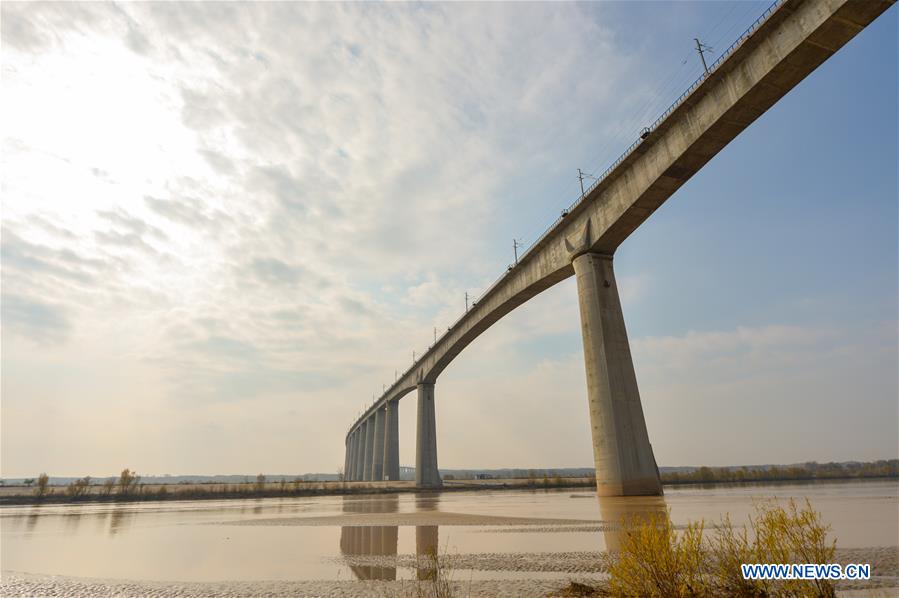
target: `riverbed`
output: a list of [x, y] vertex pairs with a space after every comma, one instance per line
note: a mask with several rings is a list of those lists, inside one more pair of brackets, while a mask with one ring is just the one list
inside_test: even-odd
[[597, 499], [594, 492], [582, 490], [517, 490], [203, 501], [21, 506], [0, 508], [0, 555], [3, 573], [0, 589], [2, 595], [148, 596], [297, 595], [405, 595], [435, 575], [432, 555], [438, 554], [446, 573], [470, 595], [545, 595], [573, 580], [589, 583], [603, 578], [608, 549], [616, 549], [621, 536], [617, 524], [623, 516], [669, 511], [675, 527], [701, 518], [712, 525], [727, 513], [736, 524], [744, 524], [758, 502], [768, 500], [808, 499], [832, 528], [843, 562], [872, 562], [876, 578], [872, 584], [844, 585], [843, 589], [879, 587], [883, 596], [899, 590], [899, 480], [667, 487], [664, 498]]

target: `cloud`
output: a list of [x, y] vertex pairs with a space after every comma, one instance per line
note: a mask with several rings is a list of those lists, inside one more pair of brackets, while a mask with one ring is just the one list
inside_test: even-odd
[[206, 210], [202, 201], [198, 199], [189, 197], [183, 197], [176, 200], [167, 200], [148, 196], [144, 198], [146, 204], [152, 211], [174, 223], [181, 224], [189, 227], [203, 229], [215, 229], [221, 225], [221, 221], [213, 218]]
[[119, 228], [123, 229], [127, 232], [141, 237], [146, 234], [158, 240], [165, 241], [169, 237], [160, 229], [150, 224], [123, 211], [99, 211], [98, 215]]
[[215, 151], [207, 150], [200, 150], [200, 153], [219, 174], [228, 175], [234, 173], [235, 169], [234, 162], [222, 154]]
[[273, 258], [256, 258], [250, 264], [249, 268], [258, 280], [270, 285], [279, 286], [283, 285], [292, 286], [302, 283], [308, 286], [311, 284], [320, 284], [317, 282], [313, 282], [313, 277], [304, 268], [297, 266], [292, 266], [280, 260]]
[[58, 343], [65, 341], [72, 327], [70, 314], [60, 306], [46, 303], [18, 295], [3, 293], [2, 298], [2, 316], [4, 336], [10, 332], [17, 334], [31, 341], [39, 344]]
[[0, 247], [5, 274], [11, 270], [23, 274], [40, 274], [86, 284], [93, 282], [96, 271], [104, 266], [102, 262], [82, 256], [68, 248], [56, 248], [27, 241], [9, 229], [3, 229]]

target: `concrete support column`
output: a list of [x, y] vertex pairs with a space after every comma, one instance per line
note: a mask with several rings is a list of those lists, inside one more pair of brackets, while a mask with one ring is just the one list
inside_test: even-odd
[[363, 472], [362, 479], [369, 482], [372, 478], [373, 451], [374, 437], [374, 424], [373, 420], [370, 416], [365, 422], [364, 428], [365, 432], [364, 437], [364, 453]]
[[416, 485], [420, 487], [439, 487], [443, 485], [439, 474], [437, 461], [436, 424], [433, 383], [420, 383], [417, 387], [417, 426], [416, 449]]
[[345, 481], [351, 481], [352, 479], [355, 452], [354, 451], [354, 435], [352, 432], [348, 437], [348, 447], [347, 445], [348, 455], [347, 466], [345, 474]]
[[384, 447], [386, 418], [385, 407], [382, 406], [377, 410], [374, 419], [375, 425], [373, 449], [372, 479], [376, 481], [382, 481], [384, 469]]
[[349, 435], [348, 449], [349, 453], [348, 467], [347, 467], [345, 479], [348, 481], [352, 481], [354, 476], [355, 454], [355, 431]]
[[351, 436], [351, 456], [350, 475], [349, 479], [353, 481], [357, 480], [357, 469], [359, 461], [358, 454], [358, 430], [355, 430]]
[[598, 495], [607, 496], [662, 495], [659, 474], [648, 437], [612, 264], [612, 256], [592, 253], [583, 253], [572, 259], [577, 282], [586, 371], [587, 385]]
[[356, 461], [354, 465], [354, 480], [358, 481], [362, 480], [364, 457], [364, 424], [358, 427], [355, 433], [356, 438], [355, 441], [356, 448], [355, 453], [356, 457]]
[[397, 481], [400, 479], [399, 472], [399, 455], [398, 422], [399, 400], [387, 401], [385, 416], [386, 417], [385, 428], [384, 455], [384, 478], [391, 481]]
[[343, 470], [343, 479], [344, 481], [348, 480], [350, 464], [350, 457], [351, 451], [350, 449], [351, 445], [350, 438], [348, 435], [345, 439], [345, 460]]

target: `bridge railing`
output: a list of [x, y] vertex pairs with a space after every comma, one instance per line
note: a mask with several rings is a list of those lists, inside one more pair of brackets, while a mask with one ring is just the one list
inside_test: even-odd
[[[644, 136], [636, 140], [596, 178], [594, 182], [565, 209], [525, 250], [519, 258], [518, 263], [526, 260], [534, 250], [570, 212], [578, 207], [594, 189], [604, 182], [609, 176], [623, 161], [627, 159], [644, 140], [647, 130], [649, 136], [679, 107], [683, 104], [702, 83], [706, 79], [750, 37], [755, 33], [758, 29], [786, 0], [774, 0], [762, 14], [740, 34], [738, 38], [708, 67], [708, 72], [701, 75], [644, 130]], [[426, 351], [419, 359], [399, 375], [398, 380], [402, 379], [442, 341], [444, 337], [463, 321], [468, 312], [466, 310]], [[472, 307], [492, 292], [517, 264], [515, 264], [502, 274], [476, 298], [473, 299]], [[383, 394], [362, 414], [367, 416], [372, 407], [384, 399]], [[389, 388], [392, 391], [396, 383]]]

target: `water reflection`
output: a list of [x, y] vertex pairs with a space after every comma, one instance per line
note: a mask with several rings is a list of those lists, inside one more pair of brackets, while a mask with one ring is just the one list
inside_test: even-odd
[[437, 572], [436, 568], [438, 553], [438, 526], [416, 526], [416, 548], [417, 578], [420, 580], [431, 580], [436, 578]]
[[638, 524], [649, 519], [654, 516], [668, 518], [668, 508], [663, 496], [619, 497], [609, 497], [599, 496], [600, 517], [605, 524], [603, 533], [606, 547], [608, 551], [616, 551], [620, 550], [623, 538], [623, 522], [628, 521]]
[[440, 493], [434, 492], [420, 492], [415, 495], [415, 503], [417, 511], [435, 511], [439, 509], [440, 497]]
[[110, 512], [109, 533], [112, 537], [119, 532], [127, 530], [130, 525], [135, 514], [133, 510], [125, 508], [121, 506], [117, 506]]
[[81, 508], [73, 508], [73, 512], [64, 514], [63, 519], [65, 527], [65, 533], [72, 535], [76, 533], [82, 516]]
[[[389, 526], [341, 526], [340, 551], [344, 556], [364, 556], [387, 557], [379, 563], [367, 566], [352, 563], [349, 567], [358, 580], [397, 580], [396, 558], [398, 549], [399, 525]], [[424, 580], [432, 579], [436, 574], [435, 559], [438, 549], [438, 525], [415, 526], [417, 574], [419, 579]], [[351, 513], [395, 513], [399, 511], [399, 498], [396, 494], [382, 497], [361, 499], [346, 497], [343, 503], [343, 511]], [[438, 495], [427, 495], [416, 498], [416, 510], [437, 510]]]
[[[341, 529], [340, 546], [341, 553], [349, 556], [372, 556], [395, 557], [391, 561], [396, 559], [398, 540], [398, 526], [343, 526]], [[388, 495], [372, 499], [359, 499], [344, 496], [343, 511], [350, 513], [388, 513], [397, 512], [399, 508], [398, 495]], [[396, 567], [379, 565], [375, 566], [364, 566], [353, 564], [349, 568], [359, 580], [396, 580]]]
[[38, 505], [34, 507], [32, 507], [27, 516], [26, 521], [26, 529], [29, 533], [33, 532], [36, 525], [39, 517], [41, 513], [41, 509]]

